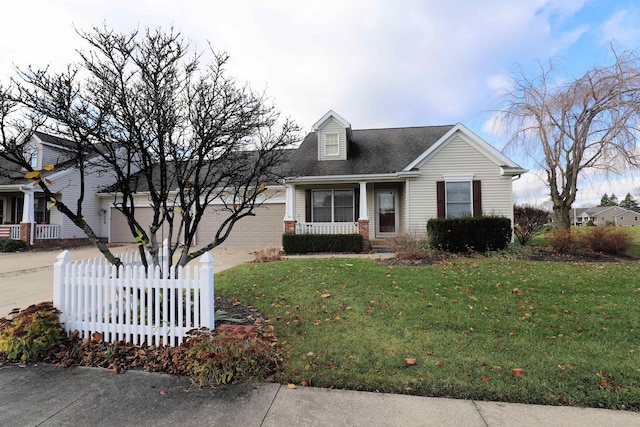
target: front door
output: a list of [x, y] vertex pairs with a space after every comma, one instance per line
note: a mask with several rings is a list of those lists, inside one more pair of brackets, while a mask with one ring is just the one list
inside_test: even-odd
[[376, 213], [377, 211], [376, 231], [377, 235], [382, 235], [395, 234], [397, 230], [397, 190], [392, 189], [376, 190]]

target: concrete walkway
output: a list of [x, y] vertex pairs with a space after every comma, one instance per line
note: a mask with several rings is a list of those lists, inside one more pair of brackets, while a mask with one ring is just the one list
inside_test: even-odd
[[[300, 387], [294, 389], [280, 384], [237, 385], [208, 389], [198, 389], [186, 378], [132, 370], [120, 375], [98, 368], [58, 368], [45, 364], [27, 364], [22, 367], [17, 365], [0, 365], [0, 426], [157, 426], [170, 425], [193, 426], [437, 426], [567, 426], [640, 425], [640, 413], [594, 409], [459, 400]], [[60, 251], [0, 254], [0, 318], [13, 309], [52, 299], [52, 267]], [[212, 253], [217, 272], [254, 258], [252, 248], [216, 249]], [[73, 260], [85, 259], [100, 255], [95, 248], [72, 249]], [[130, 246], [121, 248], [118, 253], [136, 249]]]
[[0, 425], [23, 426], [268, 426], [554, 426], [625, 426], [640, 425], [640, 414], [622, 411], [458, 400], [300, 387], [294, 389], [278, 384], [245, 384], [203, 389], [195, 388], [187, 378], [137, 371], [116, 374], [99, 368], [58, 368], [43, 363], [22, 368], [16, 365], [0, 367]]

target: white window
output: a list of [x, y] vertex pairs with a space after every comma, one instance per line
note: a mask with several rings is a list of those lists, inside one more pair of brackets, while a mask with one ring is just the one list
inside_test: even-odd
[[312, 193], [312, 222], [354, 222], [354, 190], [314, 190]]
[[37, 157], [38, 152], [37, 148], [30, 148], [28, 151], [28, 156], [27, 154], [29, 165], [33, 168], [37, 168], [38, 164], [38, 155]]
[[339, 135], [336, 133], [325, 134], [325, 155], [330, 156], [339, 156]]
[[458, 182], [446, 182], [446, 217], [452, 217], [470, 216], [473, 214], [472, 197], [472, 181], [462, 181]]

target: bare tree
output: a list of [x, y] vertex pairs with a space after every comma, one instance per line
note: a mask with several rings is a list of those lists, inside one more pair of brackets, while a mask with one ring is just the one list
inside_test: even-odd
[[[202, 64], [204, 53], [194, 53], [179, 32], [150, 29], [124, 34], [102, 27], [94, 27], [91, 31], [78, 33], [89, 49], [78, 52], [81, 60], [56, 73], [47, 70], [22, 70], [14, 81], [15, 89], [8, 99], [25, 109], [26, 120], [75, 142], [74, 161], [83, 181], [89, 171], [86, 166], [114, 176], [115, 184], [106, 190], [114, 194], [114, 205], [126, 218], [132, 236], [144, 250], [148, 250], [157, 265], [161, 231], [170, 243], [169, 254], [170, 264], [183, 265], [225, 241], [237, 221], [254, 213], [254, 208], [263, 201], [267, 184], [277, 181], [284, 173], [282, 166], [286, 160], [286, 148], [298, 140], [298, 127], [288, 119], [281, 120], [278, 111], [263, 94], [237, 84], [225, 71], [228, 55], [210, 50], [211, 62]], [[212, 242], [198, 242], [203, 247], [192, 251], [196, 231], [213, 200], [224, 219]], [[60, 201], [54, 205], [85, 232], [112, 263], [120, 263], [97, 238], [82, 217], [82, 199], [73, 211]], [[141, 192], [147, 195], [153, 215], [150, 225], [143, 224], [136, 212], [135, 197]], [[17, 145], [5, 144], [0, 151], [3, 158], [16, 158]], [[47, 197], [54, 197], [44, 179], [37, 182]]]
[[512, 88], [504, 94], [500, 117], [512, 136], [507, 148], [525, 151], [546, 173], [546, 180], [550, 190], [554, 220], [556, 228], [570, 228], [570, 209], [576, 199], [578, 177], [588, 170], [597, 170], [604, 173], [617, 172], [629, 167], [638, 166], [639, 160], [637, 149], [638, 110], [640, 98], [640, 62], [635, 52], [626, 52], [618, 56], [614, 50], [615, 64], [608, 66], [595, 66], [578, 79], [567, 81], [557, 77], [555, 67], [550, 63], [546, 66], [540, 65], [540, 74], [534, 78], [527, 77], [522, 69], [511, 78]]

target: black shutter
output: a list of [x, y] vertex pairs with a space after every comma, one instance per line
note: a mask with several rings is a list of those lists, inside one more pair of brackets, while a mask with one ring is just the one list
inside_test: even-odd
[[483, 212], [482, 207], [481, 182], [481, 181], [477, 180], [473, 180], [473, 216], [475, 217], [482, 216]]
[[437, 199], [437, 218], [446, 218], [445, 195], [445, 181], [436, 181]]
[[359, 189], [355, 188], [357, 189], [354, 189], [354, 221], [355, 223], [359, 219], [360, 201]]
[[305, 190], [305, 222], [309, 223], [310, 222], [312, 221], [311, 215], [312, 203], [312, 195], [311, 190]]

